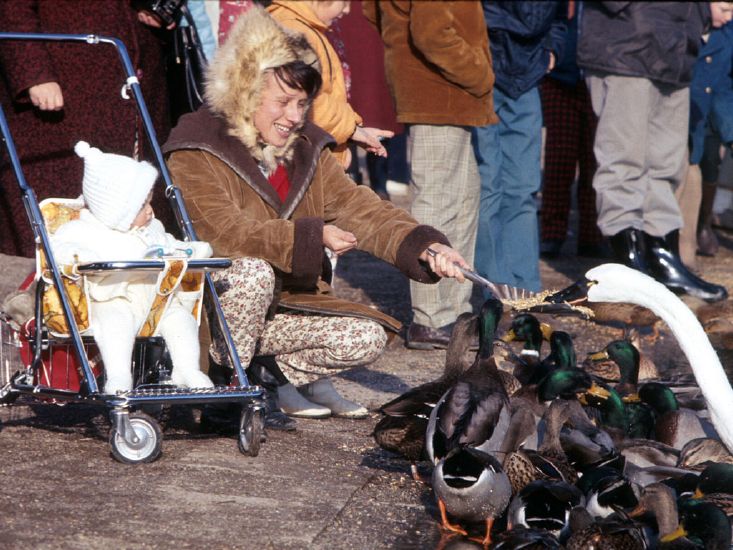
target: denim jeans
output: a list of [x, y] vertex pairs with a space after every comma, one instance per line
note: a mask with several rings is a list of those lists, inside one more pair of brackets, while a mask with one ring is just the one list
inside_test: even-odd
[[539, 92], [536, 86], [515, 100], [494, 89], [494, 108], [501, 121], [496, 125], [474, 128], [473, 143], [481, 180], [478, 230], [474, 266], [481, 275], [496, 283], [504, 283], [534, 291], [540, 290], [538, 221], [535, 197], [541, 186], [541, 169], [540, 165], [542, 114]]

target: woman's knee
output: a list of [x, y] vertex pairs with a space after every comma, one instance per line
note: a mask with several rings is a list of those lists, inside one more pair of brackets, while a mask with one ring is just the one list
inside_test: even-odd
[[384, 328], [377, 322], [369, 320], [359, 320], [358, 325], [352, 333], [350, 351], [353, 353], [351, 359], [364, 363], [368, 363], [374, 361], [382, 354], [387, 342], [387, 335]]
[[264, 260], [256, 258], [245, 257], [234, 259], [230, 268], [225, 271], [216, 273], [214, 277], [217, 293], [224, 299], [230, 299], [240, 296], [249, 301], [260, 302], [268, 304], [273, 300], [275, 285], [275, 274], [269, 263]]

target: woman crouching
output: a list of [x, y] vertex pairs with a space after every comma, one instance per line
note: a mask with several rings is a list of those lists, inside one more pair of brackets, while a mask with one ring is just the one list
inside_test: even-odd
[[[370, 363], [382, 353], [387, 340], [385, 330], [399, 331], [399, 322], [373, 309], [333, 297], [328, 284], [331, 274], [324, 247], [339, 255], [353, 249], [364, 250], [394, 265], [415, 281], [434, 284], [441, 277], [464, 278], [455, 264], [468, 267], [443, 234], [429, 226], [419, 225], [410, 215], [350, 180], [330, 151], [331, 136], [307, 120], [308, 109], [321, 84], [317, 58], [304, 37], [286, 31], [260, 8], [253, 8], [239, 19], [209, 68], [205, 104], [196, 112], [182, 117], [163, 148], [173, 180], [180, 187], [198, 237], [211, 243], [215, 255], [233, 258], [233, 267], [214, 276], [221, 303], [242, 363], [247, 365], [254, 356], [270, 356], [253, 373], [256, 382], [276, 387], [277, 404], [287, 415], [310, 417], [336, 416], [366, 418], [367, 409], [338, 395], [329, 378], [334, 372]], [[268, 410], [269, 427], [293, 427], [282, 423]], [[215, 340], [211, 350], [215, 359], [225, 356]], [[434, 258], [427, 255], [429, 246], [438, 253]]]

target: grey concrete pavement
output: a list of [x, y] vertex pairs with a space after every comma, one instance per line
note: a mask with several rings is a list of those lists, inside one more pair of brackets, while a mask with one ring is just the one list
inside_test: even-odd
[[[83, 404], [56, 405], [22, 398], [16, 405], [0, 409], [0, 548], [262, 548], [285, 549], [314, 548], [434, 548], [438, 542], [437, 512], [430, 489], [410, 479], [408, 463], [377, 448], [370, 434], [379, 415], [374, 412], [368, 420], [299, 420], [297, 433], [271, 433], [257, 458], [239, 454], [234, 433], [213, 433], [199, 425], [199, 409], [179, 406], [163, 416], [163, 455], [155, 463], [137, 466], [120, 465], [111, 458], [107, 441], [109, 425], [104, 410]], [[380, 359], [368, 368], [357, 368], [334, 381], [345, 396], [363, 402], [371, 411], [408, 388], [439, 376], [446, 353], [407, 350], [397, 336]], [[361, 253], [351, 253], [339, 261], [336, 289], [340, 295], [380, 307], [403, 321], [409, 320], [408, 283], [394, 268]], [[617, 329], [569, 319], [550, 319], [575, 337], [578, 357], [619, 335]], [[541, 266], [545, 287], [558, 288], [584, 272], [593, 263], [569, 257]], [[0, 297], [17, 285], [34, 265], [31, 260], [0, 256]], [[672, 338], [663, 330], [661, 339], [647, 350], [665, 368], [684, 369], [686, 364]], [[731, 286], [731, 239], [727, 233], [723, 238], [724, 249], [716, 260], [702, 260], [706, 276]]]

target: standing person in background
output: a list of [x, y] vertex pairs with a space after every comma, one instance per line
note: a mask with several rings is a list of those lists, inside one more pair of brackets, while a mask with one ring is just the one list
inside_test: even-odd
[[349, 11], [350, 5], [347, 0], [322, 1], [314, 0], [299, 1], [289, 0], [274, 0], [267, 9], [275, 20], [288, 29], [304, 34], [310, 45], [316, 51], [321, 66], [323, 87], [314, 101], [311, 115], [313, 122], [331, 134], [337, 142], [334, 152], [345, 169], [350, 165], [351, 157], [347, 142], [351, 140], [369, 152], [386, 157], [387, 153], [379, 139], [385, 137], [391, 137], [394, 133], [377, 128], [363, 127], [361, 116], [348, 104], [346, 87], [343, 71], [338, 56], [324, 34], [333, 22]]
[[567, 234], [571, 202], [571, 191], [577, 175], [576, 197], [579, 216], [577, 251], [578, 256], [605, 257], [606, 253], [603, 237], [597, 226], [597, 216], [592, 181], [596, 166], [593, 151], [593, 143], [597, 121], [592, 109], [589, 93], [576, 62], [578, 23], [579, 13], [582, 3], [569, 0], [568, 5], [568, 31], [563, 55], [554, 68], [540, 83], [543, 119], [546, 130], [541, 215], [541, 229], [540, 256], [553, 259], [559, 255]]
[[[386, 184], [389, 174], [389, 165], [396, 161], [406, 164], [406, 143], [402, 135], [404, 128], [402, 124], [397, 123], [394, 102], [387, 86], [384, 62], [384, 47], [379, 35], [363, 14], [361, 0], [352, 0], [350, 11], [332, 26], [332, 30], [338, 29], [338, 36], [344, 45], [344, 53], [350, 67], [351, 79], [349, 102], [363, 118], [365, 125], [385, 129], [393, 132], [395, 136], [382, 141], [389, 154], [389, 159], [370, 153], [366, 154], [366, 163], [370, 186], [381, 198], [388, 199]], [[403, 172], [407, 169], [405, 165]]]
[[[410, 2], [380, 1], [364, 3], [364, 13], [380, 32], [385, 46], [385, 64], [388, 82], [396, 103], [398, 121], [408, 125], [408, 148], [411, 160], [411, 213], [419, 222], [431, 225], [443, 232], [468, 263], [472, 262], [476, 238], [477, 206], [479, 195], [479, 176], [471, 144], [471, 127], [497, 123], [492, 103], [493, 73], [486, 30], [479, 2]], [[458, 286], [454, 281], [442, 281], [432, 287], [410, 283], [413, 321], [407, 332], [406, 346], [417, 349], [443, 348], [448, 344], [451, 326], [459, 315], [472, 309], [469, 301], [472, 289], [469, 285]]]
[[689, 116], [689, 85], [702, 34], [710, 22], [719, 27], [731, 18], [730, 7], [721, 2], [704, 3], [684, 2], [588, 2], [584, 6], [578, 50], [578, 63], [586, 72], [594, 110], [599, 118], [594, 147], [598, 167], [593, 180], [597, 198], [599, 228], [609, 239], [617, 261], [648, 274], [675, 292], [690, 294], [708, 301], [724, 300], [728, 294], [724, 287], [703, 280], [685, 267], [679, 256], [679, 230], [684, 223], [673, 191], [681, 184], [687, 170], [687, 143]]
[[703, 43], [697, 58], [690, 87], [691, 106], [689, 127], [690, 163], [685, 184], [677, 194], [685, 224], [680, 231], [680, 257], [688, 268], [693, 269], [697, 267], [696, 253], [711, 256], [717, 252], [718, 242], [712, 227], [712, 211], [721, 160], [721, 145], [731, 148], [733, 140], [733, 23], [729, 23], [720, 29], [715, 29], [702, 37]]
[[496, 79], [494, 94], [494, 107], [500, 120], [499, 125], [478, 127], [474, 131], [475, 147], [481, 180], [478, 233], [476, 243], [476, 268], [481, 275], [496, 283], [504, 283], [534, 291], [540, 290], [538, 228], [535, 196], [541, 184], [542, 110], [538, 85], [543, 76], [554, 67], [555, 62], [562, 54], [565, 42], [567, 8], [563, 2], [520, 2], [483, 0], [483, 11], [489, 35]]
[[[125, 80], [115, 51], [108, 46], [77, 43], [3, 40], [0, 44], [0, 72], [4, 77], [0, 83], [0, 98], [20, 159], [25, 177], [39, 198], [78, 196], [81, 192], [82, 170], [72, 146], [82, 138], [108, 151], [135, 157], [145, 140], [134, 99], [124, 100], [119, 93]], [[168, 130], [165, 75], [162, 47], [154, 29], [138, 20], [139, 14], [131, 8], [129, 0], [112, 0], [104, 2], [85, 2], [82, 9], [78, 0], [2, 0], [0, 4], [0, 19], [3, 31], [72, 34], [95, 34], [118, 37], [125, 43], [138, 76], [159, 140], [165, 140]], [[31, 257], [34, 253], [34, 239], [13, 170], [4, 158], [0, 170], [0, 253]], [[161, 186], [157, 186], [153, 205], [164, 223], [173, 220]]]

